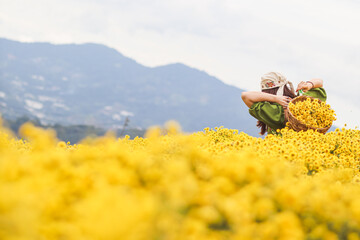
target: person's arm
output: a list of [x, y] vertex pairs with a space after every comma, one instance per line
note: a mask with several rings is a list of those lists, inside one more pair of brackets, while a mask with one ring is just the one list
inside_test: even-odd
[[277, 103], [284, 107], [287, 107], [288, 103], [290, 102], [291, 98], [286, 96], [279, 96], [267, 93], [262, 92], [258, 92], [252, 91], [254, 92], [243, 92], [241, 96], [245, 104], [250, 108], [254, 103], [259, 102], [265, 101]]
[[321, 79], [315, 78], [305, 82], [304, 81], [300, 82], [296, 90], [296, 92], [300, 90], [301, 89], [305, 92], [306, 92], [313, 88], [318, 88], [323, 87], [323, 80]]

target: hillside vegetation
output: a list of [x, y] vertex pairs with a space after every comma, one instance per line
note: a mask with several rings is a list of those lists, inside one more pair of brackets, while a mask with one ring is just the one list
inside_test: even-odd
[[140, 128], [145, 129], [154, 125], [162, 125], [169, 120], [175, 120], [179, 122], [185, 131], [200, 131], [206, 127], [212, 127], [223, 125], [229, 128], [236, 128], [255, 136], [257, 132], [255, 125], [256, 121], [249, 115], [246, 107], [241, 100], [241, 89], [226, 84], [203, 71], [198, 70], [179, 63], [151, 68], [142, 65], [111, 48], [98, 44], [71, 44], [57, 45], [46, 43], [23, 43], [0, 38], [0, 113], [9, 120], [24, 116], [36, 117], [45, 125], [53, 124], [70, 125], [90, 125], [107, 129], [113, 129], [121, 127], [126, 117], [130, 119], [130, 128]]

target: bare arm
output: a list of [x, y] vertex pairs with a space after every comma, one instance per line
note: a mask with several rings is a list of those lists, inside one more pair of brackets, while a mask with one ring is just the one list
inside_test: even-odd
[[300, 82], [296, 90], [297, 91], [299, 91], [301, 89], [305, 92], [313, 88], [316, 88], [323, 87], [323, 80], [321, 79], [316, 78], [312, 79], [308, 81], [304, 82], [305, 81]]
[[286, 96], [279, 96], [262, 92], [258, 92], [252, 91], [250, 92], [243, 92], [241, 96], [245, 104], [250, 108], [254, 103], [259, 102], [265, 101], [278, 103], [284, 107], [287, 107], [288, 102], [292, 99]]
[[324, 87], [323, 86], [323, 80], [321, 79], [314, 78], [316, 79], [312, 79], [308, 82], [312, 82], [314, 84], [314, 88]]

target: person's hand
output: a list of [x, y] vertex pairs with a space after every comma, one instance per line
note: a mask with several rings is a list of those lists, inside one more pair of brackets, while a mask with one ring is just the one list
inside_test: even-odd
[[284, 109], [286, 109], [288, 105], [288, 104], [291, 100], [291, 98], [287, 96], [276, 96], [276, 102], [282, 106], [283, 106]]
[[312, 88], [312, 84], [311, 83], [302, 81], [302, 82], [299, 83], [297, 87], [296, 92], [297, 92], [301, 89], [305, 92], [306, 92]]

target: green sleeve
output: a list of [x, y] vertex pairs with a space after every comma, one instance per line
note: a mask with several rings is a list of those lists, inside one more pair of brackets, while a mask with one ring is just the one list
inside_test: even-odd
[[320, 99], [320, 100], [325, 102], [327, 98], [327, 96], [326, 92], [324, 88], [314, 88], [302, 94], [304, 95]]
[[285, 127], [285, 120], [283, 107], [280, 104], [267, 102], [257, 102], [252, 105], [249, 109], [249, 113], [254, 117], [259, 120], [263, 122], [269, 127], [272, 129], [280, 129], [284, 127]]

